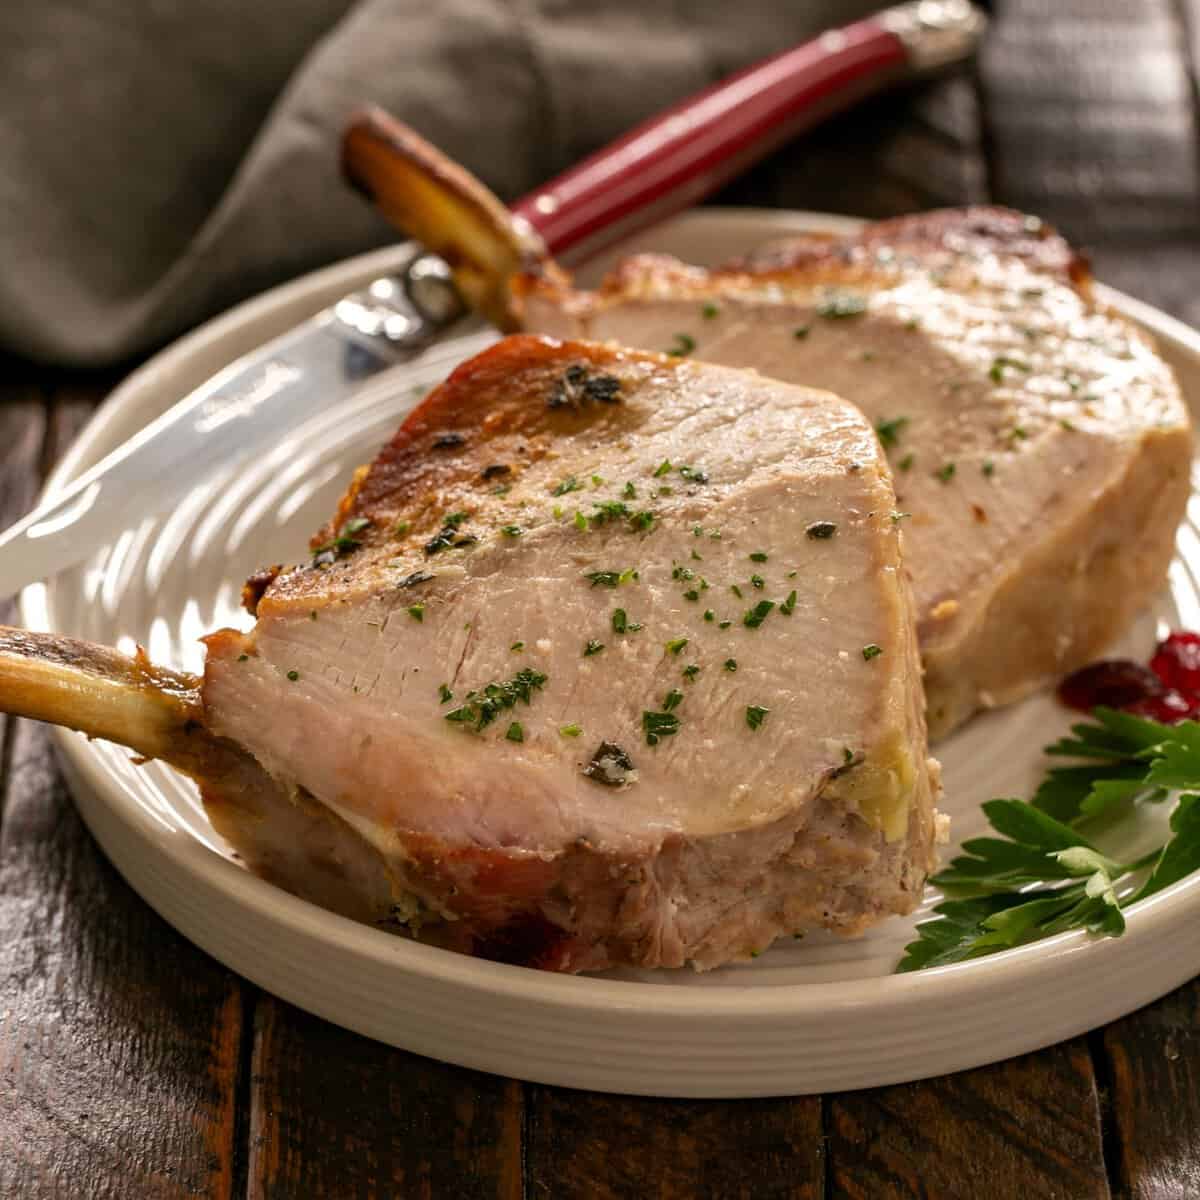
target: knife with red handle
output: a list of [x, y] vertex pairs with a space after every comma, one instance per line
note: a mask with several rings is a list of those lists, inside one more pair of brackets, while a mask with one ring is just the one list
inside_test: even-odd
[[515, 324], [506, 285], [517, 270], [554, 270], [551, 254], [570, 252], [575, 259], [695, 202], [791, 136], [870, 93], [968, 57], [982, 34], [985, 18], [966, 0], [919, 0], [821, 35], [679, 103], [508, 208], [484, 186], [401, 123], [374, 109], [351, 124], [343, 144], [346, 175], [415, 241], [399, 268], [234, 362], [53, 495], [0, 536], [0, 597], [95, 554], [132, 525], [168, 510], [214, 467], [235, 464], [295, 425], [351, 395], [366, 377], [403, 361], [421, 380], [438, 378], [446, 365], [429, 346], [463, 311], [463, 301], [504, 329]]
[[966, 58], [976, 46], [986, 23], [981, 13], [965, 0], [928, 0], [902, 5], [815, 38], [750, 67], [678, 103], [515, 203], [511, 210], [538, 232], [552, 255], [572, 251], [580, 258], [635, 231], [697, 202], [796, 135], [863, 98], [899, 82]]

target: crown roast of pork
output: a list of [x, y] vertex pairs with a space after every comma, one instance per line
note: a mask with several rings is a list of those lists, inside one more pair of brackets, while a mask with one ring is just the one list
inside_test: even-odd
[[937, 764], [927, 757], [914, 621], [890, 474], [871, 426], [843, 399], [739, 370], [605, 347], [516, 336], [465, 363], [412, 413], [370, 467], [360, 472], [304, 564], [259, 575], [246, 588], [255, 628], [212, 633], [202, 682], [59, 637], [10, 633], [0, 645], [0, 693], [7, 707], [127, 743], [197, 777], [211, 820], [254, 870], [299, 895], [353, 917], [484, 957], [568, 972], [618, 965], [711, 967], [756, 955], [777, 937], [823, 927], [850, 934], [918, 904], [939, 827]]
[[942, 735], [980, 708], [1010, 702], [1097, 656], [1162, 584], [1188, 493], [1192, 444], [1189, 419], [1171, 371], [1139, 329], [1092, 301], [1086, 268], [1064, 240], [1035, 218], [1000, 209], [944, 210], [872, 224], [850, 237], [805, 237], [769, 246], [740, 263], [708, 272], [662, 256], [637, 256], [619, 265], [594, 293], [575, 291], [553, 269], [515, 280], [517, 310], [526, 328], [669, 351], [839, 393], [859, 407], [876, 429], [890, 461], [906, 526], [906, 567], [914, 588], [931, 734]]

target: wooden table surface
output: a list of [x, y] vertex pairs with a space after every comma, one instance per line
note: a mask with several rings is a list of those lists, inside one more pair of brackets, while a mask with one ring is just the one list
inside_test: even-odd
[[[0, 818], [0, 1197], [130, 1198], [195, 1196], [308, 1197], [733, 1197], [1200, 1198], [1200, 987], [1194, 982], [1130, 1017], [1061, 1046], [954, 1076], [854, 1093], [748, 1101], [662, 1101], [581, 1093], [489, 1077], [375, 1044], [301, 1012], [241, 980], [180, 937], [134, 895], [103, 857], [76, 815], [42, 727], [10, 720], [2, 727]], [[927, 206], [995, 200], [1041, 214], [1091, 250], [1098, 276], [1193, 322], [1200, 322], [1200, 177], [1197, 170], [1196, 54], [1200, 47], [1200, 0], [1004, 0], [976, 72], [870, 105], [794, 145], [732, 188], [722, 199], [882, 216]], [[29, 505], [41, 478], [118, 376], [69, 376], [9, 361], [0, 372], [0, 521], [6, 524]]]

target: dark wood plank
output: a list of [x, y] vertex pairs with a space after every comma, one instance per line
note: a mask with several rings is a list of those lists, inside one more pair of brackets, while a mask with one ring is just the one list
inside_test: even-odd
[[1116, 1137], [1111, 1159], [1120, 1195], [1136, 1200], [1189, 1200], [1200, 1195], [1200, 981], [1193, 981], [1152, 1005], [1106, 1028], [1100, 1040], [1108, 1068], [1104, 1070], [1111, 1125]]
[[[0, 1095], [0, 1195], [32, 1200], [39, 1197], [150, 1198], [229, 1194], [233, 1180], [236, 1072], [241, 1032], [241, 983], [179, 936], [142, 903], [108, 865], [77, 816], [57, 770], [47, 729], [18, 721], [5, 780], [3, 829], [0, 835]], [[52, 451], [65, 442], [91, 405], [86, 390], [78, 388], [54, 416]]]
[[996, 1065], [923, 1082], [831, 1097], [828, 1118], [831, 1194], [860, 1200], [899, 1200], [907, 1197], [1006, 1200], [1089, 1200], [1109, 1197], [1101, 1144], [1098, 1097], [1086, 1042], [1078, 1040]]
[[1129, 239], [1149, 243], [1194, 239], [1197, 231], [1197, 139], [1192, 87], [1174, 0], [1005, 0], [995, 5], [996, 16], [981, 57], [980, 71], [990, 147], [990, 174], [994, 199], [1042, 215], [1075, 239], [1099, 243]]
[[372, 1042], [262, 994], [255, 1011], [248, 1195], [252, 1200], [308, 1200], [312, 1197], [454, 1198], [460, 1200], [518, 1200], [522, 1195], [521, 1162], [522, 1095], [520, 1083], [437, 1063]]
[[533, 1085], [526, 1090], [526, 1169], [529, 1200], [625, 1200], [686, 1200], [703, 1195], [728, 1200], [815, 1200], [824, 1194], [824, 1155], [819, 1098], [712, 1101], [664, 1100], [594, 1094]]

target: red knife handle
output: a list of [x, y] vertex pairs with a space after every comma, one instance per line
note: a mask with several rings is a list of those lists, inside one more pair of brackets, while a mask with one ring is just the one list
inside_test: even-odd
[[[512, 208], [540, 233], [552, 255], [575, 249], [578, 259], [694, 203], [798, 133], [865, 96], [877, 92], [924, 65], [903, 21], [910, 17], [904, 6], [829, 32], [749, 68], [677, 104], [518, 201]], [[957, 56], [943, 55], [937, 66]]]

